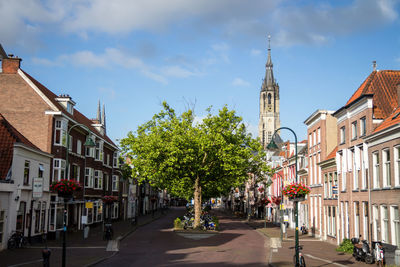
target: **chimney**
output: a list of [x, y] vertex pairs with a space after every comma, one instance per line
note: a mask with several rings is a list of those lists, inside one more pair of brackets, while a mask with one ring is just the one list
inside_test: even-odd
[[9, 55], [9, 57], [5, 58], [2, 59], [2, 72], [5, 74], [16, 74], [18, 70], [20, 67], [20, 63], [22, 59], [21, 59], [17, 57], [13, 57], [13, 55]]
[[371, 62], [373, 63], [373, 71], [376, 71], [377, 64], [376, 61]]

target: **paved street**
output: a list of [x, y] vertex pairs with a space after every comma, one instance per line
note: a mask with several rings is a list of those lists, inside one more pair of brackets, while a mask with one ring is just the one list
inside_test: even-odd
[[225, 217], [220, 217], [221, 228], [221, 232], [211, 237], [200, 240], [194, 240], [177, 235], [172, 229], [172, 222], [174, 218], [183, 213], [183, 209], [173, 209], [168, 215], [150, 224], [143, 226], [131, 235], [126, 238], [121, 244], [119, 253], [115, 256], [95, 266], [209, 266], [232, 266], [236, 265], [245, 266], [267, 266], [267, 238], [259, 232], [255, 231], [241, 220]]

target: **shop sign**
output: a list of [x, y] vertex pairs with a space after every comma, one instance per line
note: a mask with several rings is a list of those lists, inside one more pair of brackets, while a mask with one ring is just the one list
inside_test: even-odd
[[89, 209], [93, 209], [93, 202], [86, 202], [85, 204], [85, 208]]
[[33, 178], [33, 182], [32, 197], [36, 199], [41, 198], [42, 198], [43, 194], [43, 178]]

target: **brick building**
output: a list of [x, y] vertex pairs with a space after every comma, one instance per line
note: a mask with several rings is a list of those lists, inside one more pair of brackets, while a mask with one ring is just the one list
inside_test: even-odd
[[[2, 56], [2, 71], [0, 75], [0, 111], [15, 128], [41, 150], [54, 156], [50, 167], [51, 181], [57, 181], [61, 179], [75, 179], [84, 185], [82, 191], [76, 193], [73, 202], [68, 203], [68, 223], [69, 229], [83, 229], [82, 216], [86, 216], [88, 224], [102, 222], [103, 218], [116, 219], [119, 215], [119, 207], [122, 203], [116, 202], [105, 205], [101, 200], [104, 195], [110, 195], [119, 196], [120, 184], [120, 175], [118, 157], [118, 148], [106, 134], [106, 123], [104, 105], [102, 113], [99, 106], [96, 119], [89, 119], [74, 108], [75, 103], [69, 95], [56, 95], [51, 91], [20, 68], [21, 58]], [[63, 208], [57, 196], [53, 194], [51, 200], [48, 231], [53, 232], [62, 228], [62, 220]], [[85, 142], [89, 136], [97, 145], [93, 148], [84, 146]], [[68, 166], [65, 164], [68, 152]]]

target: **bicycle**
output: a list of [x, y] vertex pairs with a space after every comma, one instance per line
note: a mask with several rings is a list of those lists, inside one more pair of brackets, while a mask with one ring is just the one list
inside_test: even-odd
[[10, 237], [7, 244], [7, 248], [10, 250], [12, 250], [16, 248], [24, 248], [27, 246], [28, 242], [28, 241], [25, 236], [23, 236], [22, 232], [16, 231], [10, 236]]
[[299, 265], [296, 265], [296, 255], [294, 255], [293, 259], [293, 263], [295, 267], [306, 267], [306, 265], [304, 257], [301, 252], [300, 250], [304, 249], [303, 248], [302, 246], [299, 246]]

